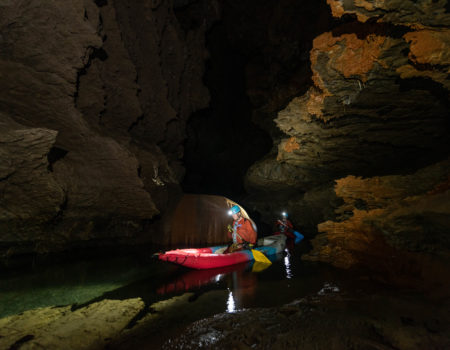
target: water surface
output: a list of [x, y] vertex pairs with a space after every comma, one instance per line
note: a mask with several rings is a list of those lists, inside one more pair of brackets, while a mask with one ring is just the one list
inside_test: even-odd
[[140, 339], [132, 339], [140, 343], [152, 343], [156, 347], [182, 331], [187, 325], [197, 320], [225, 312], [232, 313], [246, 308], [279, 306], [312, 294], [319, 295], [344, 292], [363, 293], [365, 288], [372, 288], [371, 283], [354, 273], [333, 268], [327, 265], [302, 261], [300, 255], [307, 248], [303, 242], [270, 259], [274, 262], [269, 267], [262, 267], [251, 262], [214, 270], [193, 270], [151, 258], [151, 252], [146, 252], [87, 259], [48, 266], [39, 266], [32, 269], [1, 277], [0, 282], [0, 318], [41, 307], [71, 305], [77, 308], [105, 299], [124, 299], [141, 297], [147, 308], [128, 326], [132, 328], [142, 320], [146, 320]]

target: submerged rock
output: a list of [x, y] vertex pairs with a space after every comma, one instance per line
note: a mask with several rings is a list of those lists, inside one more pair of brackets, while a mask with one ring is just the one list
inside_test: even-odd
[[100, 349], [117, 336], [144, 307], [144, 303], [140, 298], [123, 300], [104, 300], [71, 312], [71, 306], [61, 307], [51, 307], [27, 311], [20, 314], [0, 319], [0, 348], [5, 349], [19, 348], [24, 349], [34, 349], [38, 348], [49, 349]]

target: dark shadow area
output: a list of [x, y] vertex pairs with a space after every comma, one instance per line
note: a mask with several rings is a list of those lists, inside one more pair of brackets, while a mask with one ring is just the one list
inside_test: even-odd
[[[285, 136], [274, 123], [274, 118], [294, 97], [303, 95], [312, 84], [309, 54], [315, 37], [334, 26], [328, 4], [323, 0], [315, 2], [287, 0], [250, 1], [222, 0], [221, 5], [221, 19], [207, 33], [206, 45], [210, 58], [207, 63], [204, 81], [211, 94], [210, 108], [194, 113], [188, 125], [184, 161], [186, 175], [182, 185], [185, 192], [223, 195], [238, 200], [245, 195], [244, 178], [248, 168], [271, 151], [273, 144]], [[178, 7], [175, 12], [184, 31], [200, 25], [187, 14], [200, 12], [200, 3], [183, 1], [183, 6]]]
[[68, 152], [67, 150], [54, 146], [52, 147], [51, 147], [48, 154], [47, 153], [48, 164], [49, 162], [48, 169], [49, 171], [53, 171], [53, 164], [57, 161], [65, 157]]
[[204, 82], [211, 92], [211, 107], [196, 113], [191, 117], [187, 131], [188, 137], [185, 146], [185, 158], [186, 174], [183, 184], [184, 191], [191, 193], [216, 194], [236, 198], [244, 191], [243, 182], [245, 173], [251, 164], [270, 151], [272, 145], [272, 141], [269, 135], [251, 121], [252, 107], [246, 94], [245, 71], [246, 57], [233, 49], [228, 41], [224, 24], [220, 23], [212, 28], [208, 35], [207, 42], [211, 57], [207, 64], [207, 71]]

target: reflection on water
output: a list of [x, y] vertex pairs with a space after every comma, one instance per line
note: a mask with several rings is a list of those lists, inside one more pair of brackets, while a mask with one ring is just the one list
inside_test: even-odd
[[137, 261], [128, 257], [120, 257], [106, 260], [83, 261], [36, 268], [34, 271], [28, 271], [0, 278], [0, 318], [9, 315], [16, 314], [28, 310], [43, 307], [61, 305], [82, 304], [99, 297], [108, 292], [113, 291], [138, 279], [143, 275], [153, 275], [157, 273], [149, 266], [141, 264]]
[[233, 292], [230, 290], [228, 290], [229, 292], [228, 296], [227, 305], [226, 311], [229, 313], [234, 313], [236, 311], [236, 307], [233, 295]]
[[233, 313], [246, 308], [280, 306], [307, 295], [317, 294], [321, 291], [341, 289], [344, 283], [336, 269], [326, 265], [304, 262], [300, 258], [300, 253], [296, 247], [271, 258], [272, 265], [260, 265], [250, 262], [217, 269], [201, 270], [192, 270], [176, 265], [156, 260], [140, 260], [133, 256], [96, 260], [49, 267], [0, 279], [0, 317], [39, 307], [62, 305], [81, 305], [106, 299], [120, 299], [141, 298], [147, 307], [154, 323], [144, 333], [149, 340], [166, 340], [191, 322], [225, 312]]
[[[136, 256], [105, 258], [84, 262], [70, 263], [38, 269], [24, 273], [17, 273], [13, 276], [0, 278], [0, 317], [39, 307], [61, 305], [74, 305], [80, 307], [85, 304], [106, 299], [121, 300], [135, 298], [141, 298], [146, 305], [138, 319], [134, 319], [132, 327], [121, 334], [123, 343], [107, 345], [109, 350], [128, 348], [133, 349], [160, 349], [164, 343], [170, 343], [170, 339], [174, 339], [193, 322], [219, 314], [234, 313], [247, 308], [281, 306], [307, 296], [314, 296], [315, 301], [337, 293], [344, 295], [369, 295], [366, 291], [374, 292], [376, 288], [367, 275], [359, 275], [351, 271], [340, 270], [324, 264], [301, 261], [301, 246], [291, 247], [278, 256], [272, 257], [272, 265], [262, 266], [252, 262], [235, 265], [219, 269], [201, 270], [191, 270], [180, 266], [157, 260], [140, 259]], [[224, 332], [208, 329], [200, 338], [200, 343], [212, 347]]]
[[284, 258], [284, 263], [286, 271], [286, 278], [290, 279], [292, 278], [292, 274], [290, 266], [290, 257], [291, 259], [290, 253], [288, 249], [285, 249], [286, 255]]
[[[229, 290], [229, 297], [226, 301], [226, 311], [235, 310], [255, 304], [266, 304], [262, 295], [286, 279], [292, 279], [295, 275], [295, 266], [300, 263], [299, 256], [295, 257], [287, 248], [284, 253], [269, 257], [273, 263], [272, 265], [250, 262], [215, 269], [201, 270], [193, 270], [163, 262], [151, 260], [139, 261], [134, 257], [123, 257], [79, 262], [43, 267], [12, 276], [0, 278], [0, 317], [18, 313], [40, 307], [60, 305], [83, 304], [105, 298], [120, 299], [140, 297], [148, 304], [190, 291], [199, 295], [210, 290]], [[282, 287], [285, 292], [290, 285]], [[293, 257], [297, 262], [292, 263]]]

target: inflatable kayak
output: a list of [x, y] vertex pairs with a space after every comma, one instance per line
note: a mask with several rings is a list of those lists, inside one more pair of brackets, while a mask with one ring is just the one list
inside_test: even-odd
[[[215, 253], [220, 249], [227, 246], [223, 245], [219, 246], [204, 248], [195, 248], [171, 250], [161, 254], [157, 257], [161, 260], [170, 262], [194, 269], [209, 269], [222, 267], [241, 263], [255, 259], [251, 250], [243, 250], [231, 253], [221, 254]], [[275, 235], [262, 238], [258, 240], [258, 245], [254, 249], [262, 252], [265, 256], [269, 256], [277, 254], [281, 252], [285, 249], [286, 241], [286, 236], [282, 235]]]

